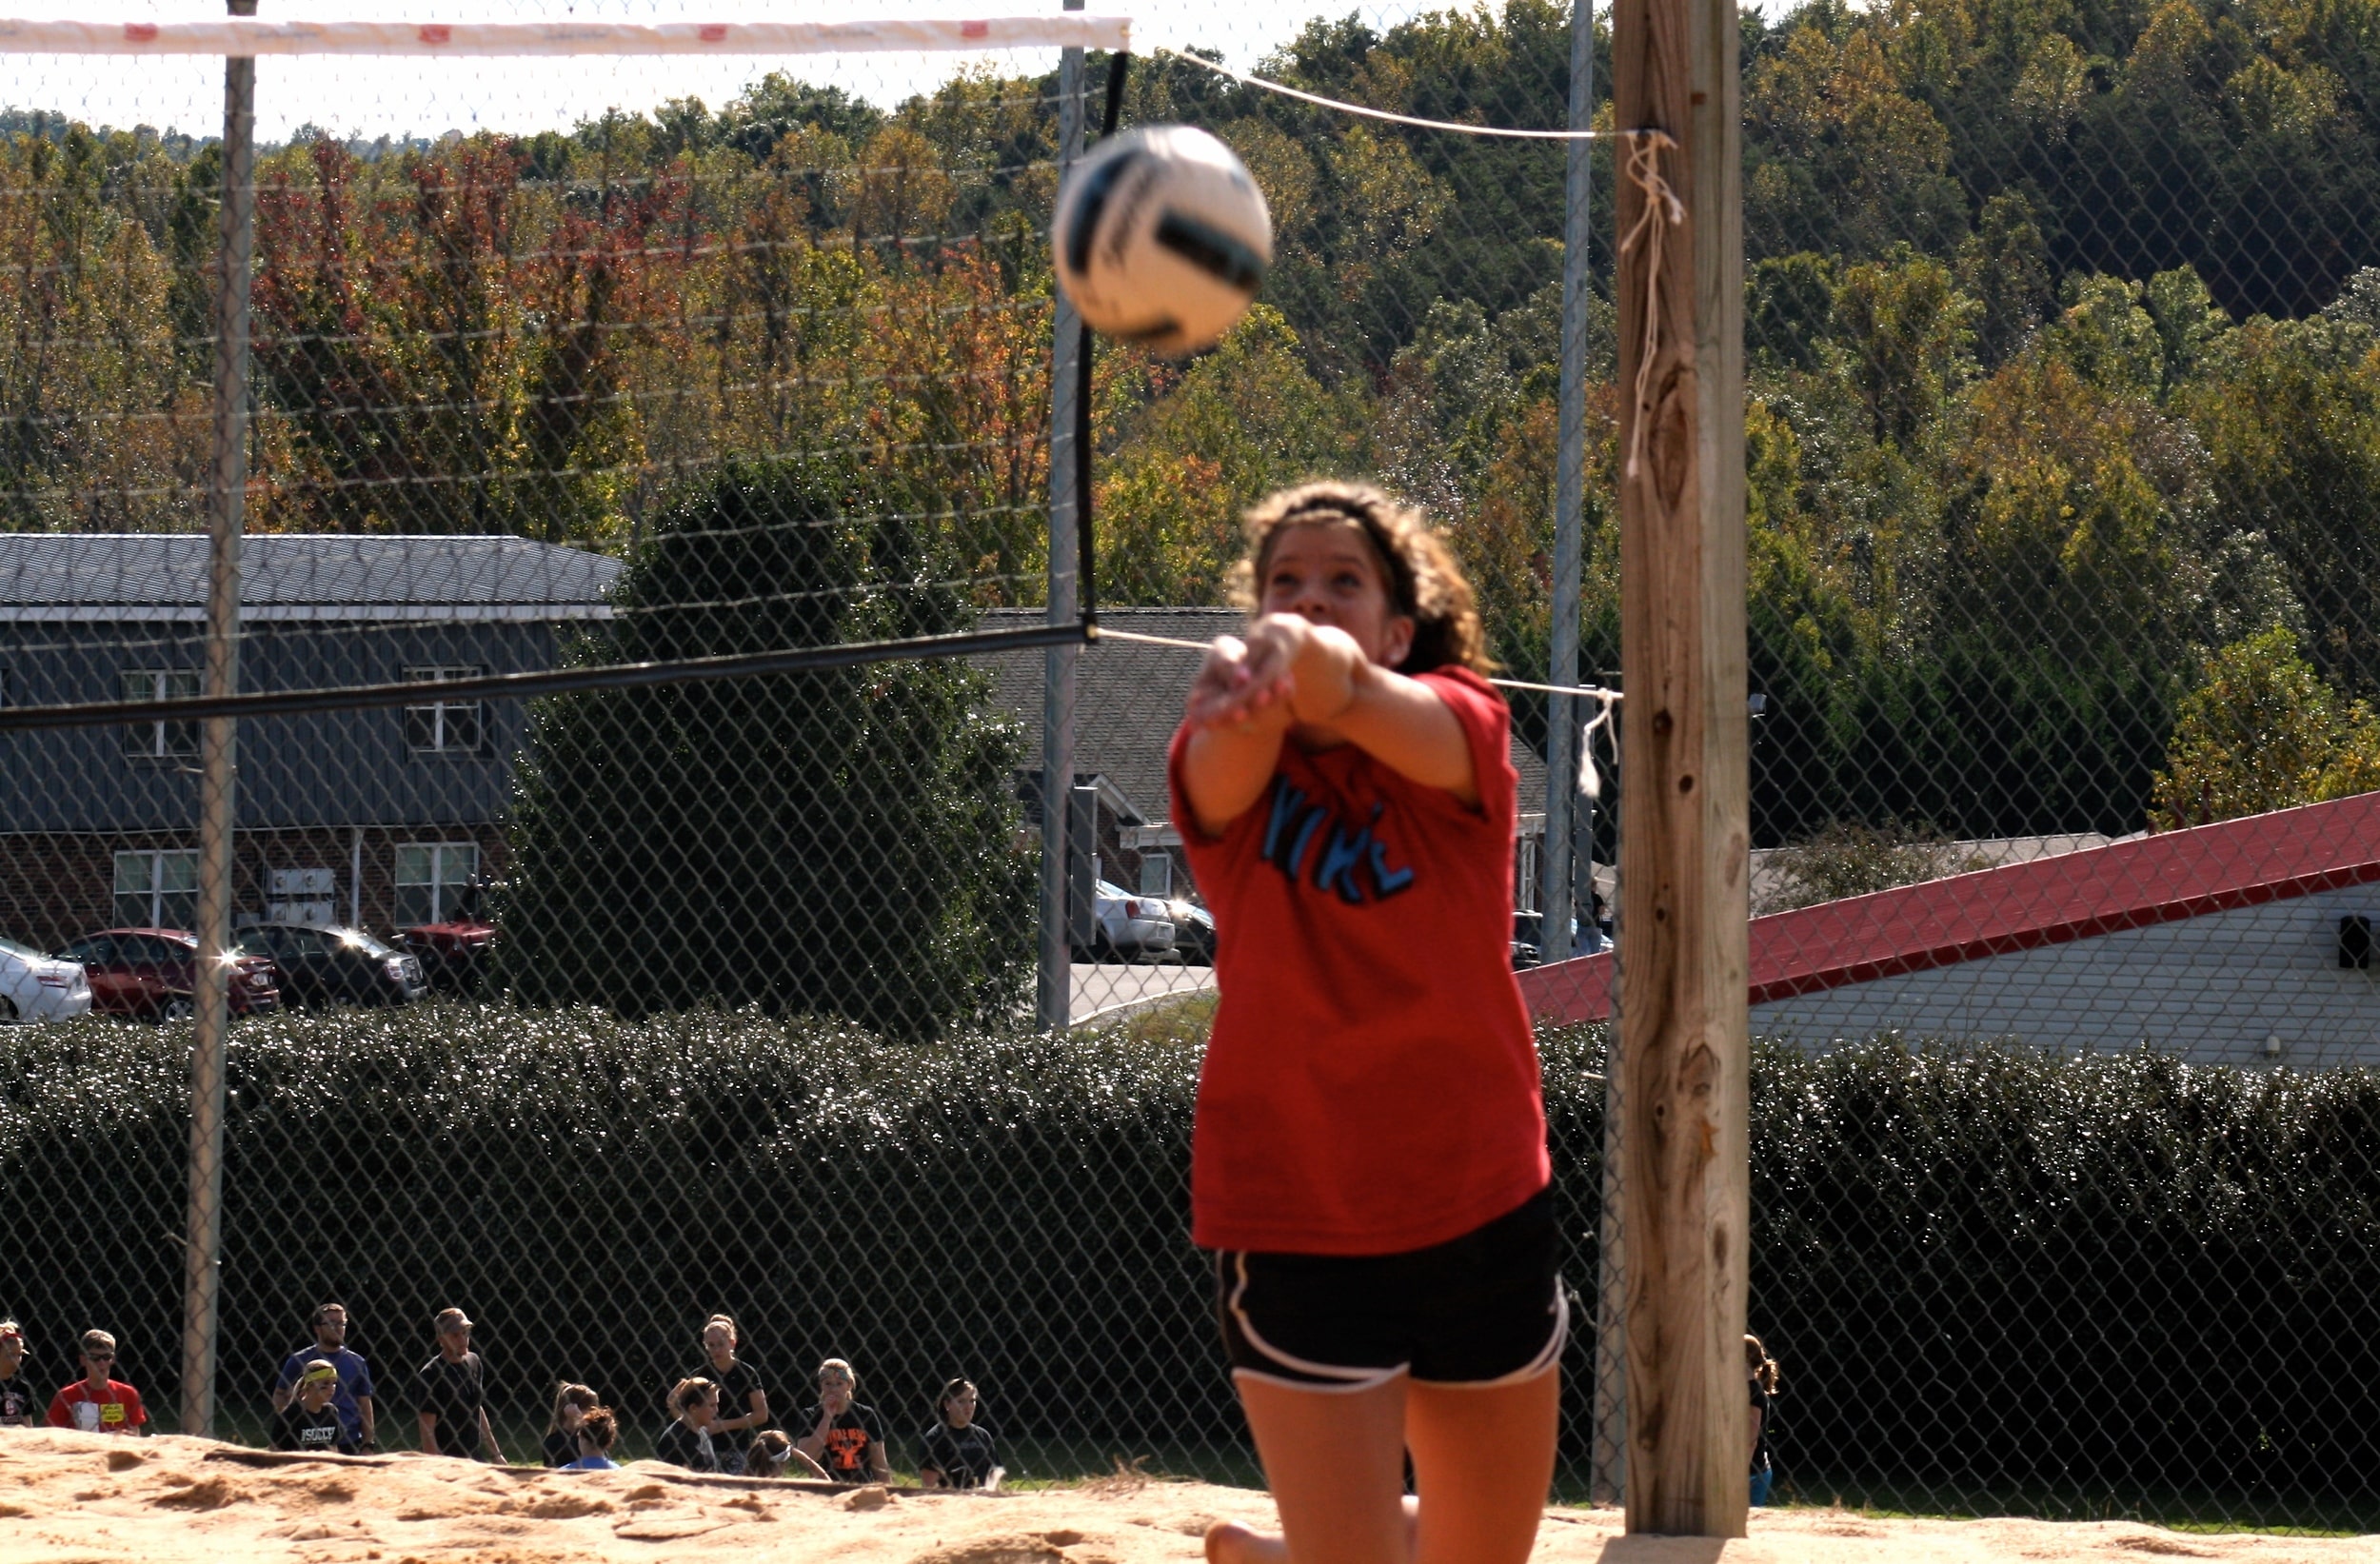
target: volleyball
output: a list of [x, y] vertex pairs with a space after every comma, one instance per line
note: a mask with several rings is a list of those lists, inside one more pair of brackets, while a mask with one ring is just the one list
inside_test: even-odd
[[1058, 281], [1085, 322], [1100, 332], [1173, 357], [1212, 346], [1242, 316], [1261, 284], [1273, 253], [1270, 216], [1262, 193], [1241, 162], [1220, 140], [1193, 127], [1162, 126], [1139, 129], [1108, 138], [1071, 170], [1059, 194], [1053, 236]]

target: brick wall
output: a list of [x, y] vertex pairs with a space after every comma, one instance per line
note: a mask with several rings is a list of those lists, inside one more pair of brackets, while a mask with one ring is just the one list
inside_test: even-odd
[[[430, 842], [477, 843], [483, 878], [500, 878], [507, 861], [502, 826], [483, 825], [244, 829], [234, 837], [234, 920], [265, 914], [268, 870], [317, 868], [333, 872], [335, 921], [345, 923], [350, 917], [360, 840], [362, 927], [385, 935], [393, 927], [397, 847]], [[0, 935], [49, 951], [83, 934], [114, 925], [114, 856], [118, 851], [195, 849], [198, 835], [188, 833], [0, 833]]]

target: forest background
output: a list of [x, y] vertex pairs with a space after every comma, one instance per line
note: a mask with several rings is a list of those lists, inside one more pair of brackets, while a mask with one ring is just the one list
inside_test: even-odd
[[[2380, 787], [2380, 0], [1898, 0], [1860, 10], [1821, 0], [1772, 21], [1743, 13], [1751, 602], [1755, 841], [1769, 846], [1847, 824], [1959, 837], [2169, 827]], [[691, 100], [602, 113], [566, 131], [359, 143], [307, 129], [260, 157], [251, 528], [502, 533], [629, 554], [684, 483], [743, 455], [844, 453], [897, 465], [934, 532], [930, 558], [982, 607], [1038, 604], [1044, 569], [1055, 81], [968, 71], [891, 109], [773, 74], [718, 110]], [[1201, 123], [1236, 147], [1271, 199], [1279, 254], [1261, 304], [1217, 351], [1181, 365], [1103, 349], [1094, 384], [1104, 603], [1220, 603], [1242, 505], [1271, 486], [1319, 472], [1373, 473], [1430, 507], [1479, 586], [1497, 657], [1522, 676], [1543, 668], [1548, 640], [1565, 151], [1353, 121], [1160, 58], [1135, 69], [1124, 121]], [[0, 120], [0, 525], [22, 530], [181, 530], [203, 524], [219, 148], [177, 130], [96, 129], [29, 105]], [[1568, 104], [1569, 13], [1540, 0], [1398, 24], [1315, 20], [1262, 69], [1306, 89], [1423, 117], [1557, 129]], [[1596, 151], [1584, 667], [1617, 669], [1612, 167]], [[1597, 66], [1597, 124], [1610, 127], [1608, 54]]]

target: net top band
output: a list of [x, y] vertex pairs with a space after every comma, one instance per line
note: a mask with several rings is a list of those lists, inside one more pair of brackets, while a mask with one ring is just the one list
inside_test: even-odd
[[289, 21], [237, 17], [185, 22], [0, 18], [0, 53], [252, 56], [275, 55], [403, 55], [520, 56], [707, 54], [732, 56], [857, 52], [966, 51], [1021, 48], [1076, 48], [1125, 51], [1131, 49], [1131, 20], [1119, 15], [1065, 12], [1024, 16], [850, 19], [826, 21], [682, 22], [653, 24], [586, 20], [523, 22]]

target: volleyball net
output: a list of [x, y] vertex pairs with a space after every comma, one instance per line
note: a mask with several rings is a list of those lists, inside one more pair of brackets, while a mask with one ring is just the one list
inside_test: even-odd
[[[1397, 10], [1261, 27], [1230, 14], [586, 21], [527, 9], [474, 23], [153, 17], [0, 24], [0, 916], [17, 1020], [77, 1008], [68, 956], [106, 1017], [0, 1033], [0, 1237], [23, 1268], [0, 1285], [53, 1376], [79, 1329], [110, 1328], [153, 1405], [183, 1398], [195, 948], [209, 807], [222, 823], [228, 979], [215, 1426], [261, 1440], [266, 1377], [325, 1297], [347, 1301], [377, 1366], [402, 1368], [446, 1304], [478, 1317], [520, 1453], [556, 1379], [593, 1382], [644, 1430], [708, 1314], [724, 1307], [790, 1402], [817, 1356], [850, 1358], [899, 1426], [951, 1374], [973, 1376], [1020, 1476], [1153, 1468], [1254, 1480], [1180, 1218], [1215, 930], [1187, 874], [1162, 759], [1200, 645], [1241, 621], [1225, 589], [1248, 503], [1313, 474], [1366, 474], [1428, 508], [1473, 583], [1515, 712], [1514, 961], [1539, 1018], [1577, 1339], [1567, 1361], [1562, 1495], [1611, 1492], [1616, 1339], [1585, 1331], [1605, 1286], [1602, 1054], [1616, 983], [1617, 704], [1548, 695], [1575, 495], [1577, 678], [1618, 681], [1619, 338], [1608, 32], [1576, 54], [1569, 10], [1515, 0], [1495, 13]], [[2015, 44], [1928, 9], [1748, 18], [1743, 64], [1755, 1075], [1753, 1320], [1785, 1366], [1779, 1491], [1893, 1506], [2376, 1525], [2357, 1480], [2371, 1454], [2335, 1387], [2365, 1382], [2369, 1292], [2371, 987], [2374, 580], [2370, 532], [2380, 244], [2360, 56], [2292, 11], [2246, 41], [2182, 5], [2145, 19], [2022, 23]], [[1193, 123], [1228, 141], [1268, 194], [1277, 255], [1256, 308], [1213, 353], [1175, 363], [1101, 343], [1077, 401], [1046, 237], [1067, 145], [1097, 138], [1113, 81], [1119, 124]], [[255, 60], [245, 368], [225, 387], [226, 56]], [[238, 495], [237, 581], [208, 529]], [[1566, 346], [1585, 386], [1575, 426], [1558, 406]], [[1577, 867], [1548, 891], [1548, 816]], [[100, 1262], [64, 1209], [123, 1238]]]

